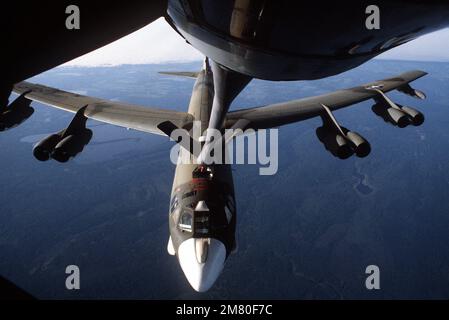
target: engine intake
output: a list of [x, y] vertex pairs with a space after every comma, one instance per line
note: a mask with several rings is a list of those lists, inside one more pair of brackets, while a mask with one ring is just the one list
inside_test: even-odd
[[404, 106], [400, 106], [402, 111], [407, 114], [410, 123], [414, 126], [419, 126], [423, 124], [425, 119], [423, 114], [417, 110], [410, 107]]
[[54, 134], [51, 135], [42, 140], [35, 145], [33, 149], [33, 154], [36, 159], [40, 161], [48, 161], [50, 158], [51, 154], [56, 146], [62, 139], [63, 130], [61, 132]]
[[363, 158], [369, 155], [371, 151], [371, 147], [368, 141], [356, 132], [350, 131], [349, 130], [346, 134], [347, 139], [350, 141], [353, 147], [355, 153], [358, 157]]

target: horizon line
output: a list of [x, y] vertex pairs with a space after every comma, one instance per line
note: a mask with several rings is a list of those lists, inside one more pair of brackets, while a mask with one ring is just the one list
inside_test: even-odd
[[[202, 63], [202, 58], [197, 60], [171, 60], [156, 62], [134, 63], [124, 63], [114, 64], [110, 63], [100, 64], [91, 64], [93, 65], [85, 64], [62, 64], [54, 68], [85, 68], [108, 67], [131, 66], [146, 65], [150, 65], [173, 64], [181, 64], [198, 63]], [[393, 61], [408, 62], [431, 63], [449, 63], [449, 59], [447, 60], [429, 60], [407, 59], [383, 58], [374, 58], [364, 63], [366, 63], [374, 60], [381, 61]]]

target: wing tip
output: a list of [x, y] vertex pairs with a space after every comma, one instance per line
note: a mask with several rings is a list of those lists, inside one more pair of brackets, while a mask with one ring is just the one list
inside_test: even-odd
[[419, 77], [425, 76], [428, 75], [428, 72], [421, 70], [412, 70], [414, 71], [410, 71], [410, 73], [414, 73]]

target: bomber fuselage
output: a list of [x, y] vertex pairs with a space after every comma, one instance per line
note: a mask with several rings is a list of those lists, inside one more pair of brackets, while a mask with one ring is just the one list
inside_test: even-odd
[[[235, 246], [236, 210], [231, 166], [227, 164], [219, 164], [205, 165], [196, 163], [195, 155], [189, 153], [184, 149], [180, 148], [179, 157], [185, 157], [187, 152], [191, 163], [177, 165], [171, 195], [169, 214], [170, 239], [168, 245], [169, 253], [177, 256], [182, 269], [192, 287], [198, 291], [206, 291], [212, 286], [223, 268], [225, 261]], [[201, 123], [201, 130], [191, 130], [192, 138], [197, 141], [201, 141], [201, 134], [208, 126], [214, 94], [214, 88], [212, 74], [206, 63], [204, 68], [199, 74], [194, 86], [188, 112], [193, 115], [194, 119]]]

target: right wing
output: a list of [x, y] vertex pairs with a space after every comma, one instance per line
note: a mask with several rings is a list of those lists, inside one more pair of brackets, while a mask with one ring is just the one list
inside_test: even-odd
[[326, 105], [331, 111], [337, 110], [344, 107], [350, 106], [363, 101], [376, 98], [379, 94], [373, 88], [386, 92], [396, 89], [407, 94], [413, 95], [420, 98], [425, 98], [424, 94], [411, 88], [408, 84], [413, 81], [426, 75], [426, 72], [416, 70], [403, 73], [395, 77], [377, 81], [356, 87], [332, 92], [327, 94], [280, 103], [259, 107], [233, 111], [227, 114], [225, 128], [231, 128], [236, 125], [239, 120], [246, 120], [245, 127], [239, 129], [245, 129], [250, 128], [255, 130], [275, 127], [309, 119], [323, 114], [324, 110], [322, 105]]
[[189, 113], [163, 109], [152, 108], [128, 104], [115, 101], [110, 101], [92, 97], [76, 94], [37, 84], [33, 84], [28, 82], [20, 82], [14, 86], [14, 92], [18, 94], [25, 94], [25, 98], [69, 112], [75, 113], [86, 105], [84, 116], [91, 119], [123, 127], [145, 132], [163, 135], [167, 135], [166, 125], [169, 124], [174, 128], [184, 128], [190, 125], [193, 121], [193, 116]]

